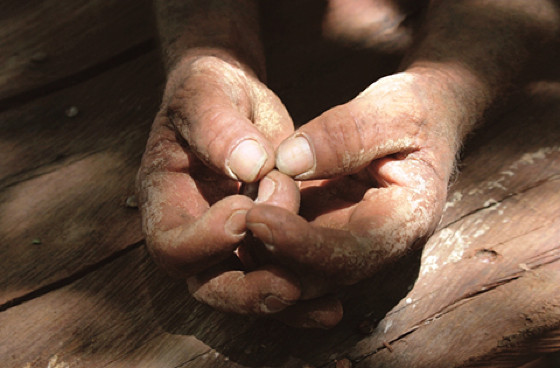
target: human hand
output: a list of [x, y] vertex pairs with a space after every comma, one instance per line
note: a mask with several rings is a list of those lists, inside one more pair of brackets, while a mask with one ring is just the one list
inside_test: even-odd
[[[277, 312], [296, 301], [300, 294], [299, 284], [290, 274], [277, 266], [265, 265], [251, 272], [245, 273], [237, 269], [238, 263], [234, 252], [246, 233], [245, 213], [255, 205], [247, 196], [239, 195], [241, 182], [254, 182], [266, 177], [276, 183], [272, 191], [260, 190], [260, 195], [270, 194], [260, 200], [296, 212], [299, 205], [299, 192], [293, 180], [277, 172], [270, 172], [275, 164], [274, 151], [278, 144], [293, 132], [293, 124], [286, 110], [278, 98], [249, 72], [215, 57], [202, 57], [180, 64], [170, 73], [161, 110], [155, 119], [137, 179], [137, 184], [147, 246], [155, 261], [163, 268], [171, 273], [188, 280], [189, 289], [195, 298], [220, 310], [240, 313], [265, 314]], [[267, 180], [263, 180], [259, 186], [266, 187]]]
[[342, 286], [352, 284], [371, 276], [382, 266], [400, 257], [433, 232], [440, 218], [447, 191], [447, 186], [453, 167], [463, 110], [445, 74], [419, 68], [380, 79], [349, 103], [333, 108], [305, 125], [280, 145], [277, 151], [276, 164], [280, 171], [303, 181], [301, 187], [301, 205], [300, 216], [281, 208], [258, 204], [247, 213], [247, 228], [265, 244], [263, 251], [296, 274], [302, 284], [302, 299], [316, 299]]

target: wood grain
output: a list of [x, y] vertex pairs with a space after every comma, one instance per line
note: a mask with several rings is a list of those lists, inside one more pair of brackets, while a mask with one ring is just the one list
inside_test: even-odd
[[144, 52], [148, 43], [148, 48], [154, 48], [154, 23], [152, 19], [150, 0], [105, 0], [93, 1], [81, 0], [77, 1], [35, 0], [2, 0], [0, 4], [0, 43], [2, 51], [0, 55], [0, 106], [7, 109], [21, 98], [26, 99], [33, 96], [32, 90], [39, 94], [47, 93], [50, 89], [63, 88], [65, 84], [76, 82], [70, 77], [87, 71], [92, 68], [106, 68], [111, 65], [99, 65], [115, 58], [132, 57], [123, 53], [137, 46], [137, 52]]
[[[134, 194], [134, 180], [151, 122], [157, 110], [163, 80], [158, 57], [155, 52], [73, 88], [67, 89], [0, 114], [0, 154], [3, 158], [0, 168], [0, 267], [2, 274], [0, 281], [0, 304], [19, 298], [39, 288], [67, 277], [109, 256], [113, 253], [141, 240], [139, 218], [137, 210], [125, 207], [127, 198]], [[68, 118], [64, 111], [67, 106], [77, 106], [80, 112], [76, 117]]]

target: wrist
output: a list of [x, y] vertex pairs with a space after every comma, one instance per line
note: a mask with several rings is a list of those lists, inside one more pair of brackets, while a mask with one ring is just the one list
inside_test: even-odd
[[260, 24], [258, 8], [258, 1], [252, 0], [200, 1], [196, 0], [156, 0], [155, 4], [159, 34], [163, 50], [166, 66], [169, 71], [175, 69], [177, 65], [192, 57], [209, 56], [216, 56], [230, 62], [234, 61], [244, 65], [260, 78], [265, 79], [265, 69], [264, 52], [260, 35]]
[[173, 98], [178, 89], [182, 87], [187, 79], [191, 76], [198, 73], [204, 73], [207, 77], [209, 83], [226, 83], [227, 81], [236, 80], [259, 79], [253, 69], [236, 58], [232, 53], [227, 50], [218, 48], [204, 48], [192, 48], [185, 52], [182, 56], [169, 71], [167, 77], [167, 81], [164, 92], [162, 109], [166, 107], [166, 102]]
[[251, 63], [247, 62], [247, 58], [239, 55], [239, 53], [226, 48], [214, 47], [195, 47], [184, 51], [184, 52], [177, 60], [174, 66], [170, 70], [167, 77], [177, 73], [181, 74], [184, 70], [188, 70], [197, 61], [203, 59], [214, 59], [225, 63], [232, 67], [241, 71], [244, 73], [257, 79], [261, 79], [260, 70], [264, 70], [264, 63], [255, 65]]
[[195, 61], [204, 58], [215, 58], [225, 62], [237, 69], [241, 70], [245, 73], [262, 81], [266, 79], [264, 55], [256, 51], [252, 54], [245, 52], [242, 48], [215, 46], [197, 46], [183, 49], [180, 54], [175, 57], [173, 63], [168, 66], [168, 77], [177, 72], [176, 71], [187, 67]]
[[442, 180], [447, 181], [453, 173], [455, 165], [455, 160], [465, 137], [482, 118], [484, 112], [489, 104], [491, 95], [487, 88], [468, 70], [453, 66], [435, 63], [415, 63], [400, 74], [400, 80], [404, 81], [415, 97], [421, 112], [418, 116], [418, 120], [412, 119], [420, 127], [415, 136], [416, 146], [420, 149], [414, 154], [423, 161], [429, 163]]

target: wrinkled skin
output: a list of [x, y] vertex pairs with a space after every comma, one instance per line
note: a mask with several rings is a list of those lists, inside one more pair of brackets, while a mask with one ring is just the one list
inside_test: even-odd
[[[341, 286], [351, 284], [370, 276], [383, 264], [402, 255], [417, 239], [428, 236], [439, 219], [455, 150], [456, 133], [448, 128], [446, 115], [429, 115], [430, 106], [441, 105], [444, 95], [426, 94], [421, 84], [432, 82], [421, 74], [400, 74], [379, 80], [348, 104], [336, 107], [300, 128], [292, 137], [303, 137], [312, 144], [313, 165], [311, 170], [299, 174], [297, 165], [302, 156], [284, 158], [291, 147], [290, 135], [293, 129], [284, 107], [266, 87], [239, 70], [231, 71], [231, 66], [216, 59], [197, 60], [186, 68], [186, 74], [156, 119], [139, 176], [144, 227], [151, 252], [159, 264], [181, 277], [188, 277], [189, 289], [196, 298], [218, 309], [232, 312], [264, 314], [277, 312], [298, 301], [319, 298]], [[264, 162], [262, 171], [246, 181], [259, 179], [274, 164], [287, 174], [300, 179], [325, 179], [304, 181], [301, 185], [302, 207], [299, 207], [299, 191], [293, 180], [277, 171], [270, 171], [260, 183], [257, 203], [239, 194], [240, 186], [237, 176], [228, 167], [228, 153], [225, 148], [235, 146], [235, 139], [244, 140], [248, 136], [264, 145], [267, 157], [276, 157], [276, 163]], [[286, 311], [281, 319], [301, 325], [330, 327], [342, 318], [342, 308], [336, 299], [327, 297]], [[255, 100], [264, 96], [266, 104], [277, 109], [267, 115], [267, 122], [276, 121], [276, 126], [260, 127], [259, 114], [251, 110]], [[207, 133], [214, 128], [220, 133], [231, 125], [232, 116], [238, 119], [245, 131], [235, 124], [237, 136]], [[238, 245], [246, 235], [246, 228], [265, 244], [253, 242], [246, 247]], [[244, 273], [233, 257], [235, 249], [246, 267], [251, 264], [251, 272]], [[198, 134], [200, 116], [207, 123]], [[239, 95], [240, 90], [257, 91]], [[228, 72], [233, 77], [229, 80], [223, 78]], [[279, 146], [277, 155], [272, 150]]]
[[[445, 100], [448, 92], [445, 85], [440, 86], [440, 94], [434, 94], [437, 89], [432, 78], [428, 78], [420, 72], [394, 75], [378, 81], [352, 101], [332, 109], [300, 128], [292, 137], [303, 137], [311, 145], [314, 156], [310, 170], [303, 171], [296, 157], [283, 161], [285, 147], [292, 148], [290, 140], [286, 140], [278, 149], [277, 164], [280, 170], [302, 179], [326, 179], [304, 181], [301, 186], [302, 204], [299, 216], [281, 208], [260, 203], [249, 211], [247, 217], [248, 229], [266, 244], [264, 248], [270, 259], [275, 259], [297, 274], [302, 283], [302, 300], [317, 298], [341, 286], [353, 284], [374, 274], [380, 266], [403, 255], [418, 240], [430, 235], [439, 220], [446, 195], [446, 189], [453, 165], [453, 158], [456, 148], [457, 132], [449, 129], [449, 121], [456, 112]], [[422, 87], [430, 85], [430, 94]], [[445, 105], [450, 109], [437, 108]]]
[[[422, 35], [402, 63], [402, 72], [379, 80], [348, 103], [332, 108], [294, 132], [292, 121], [279, 99], [256, 77], [264, 75], [257, 32], [256, 3], [251, 0], [208, 2], [197, 0], [155, 0], [164, 22], [160, 27], [170, 66], [162, 107], [155, 120], [138, 175], [137, 184], [147, 245], [156, 262], [171, 273], [186, 279], [190, 292], [200, 301], [225, 312], [274, 316], [289, 324], [302, 327], [332, 327], [342, 319], [342, 305], [333, 292], [373, 275], [380, 267], [400, 257], [431, 234], [440, 218], [459, 143], [497, 97], [504, 93], [535, 40], [553, 39], [560, 29], [560, 14], [551, 0], [483, 0], [431, 1]], [[402, 49], [412, 43], [410, 23], [405, 22], [407, 13], [416, 12], [417, 3], [407, 0], [360, 0], [353, 2], [330, 0], [323, 26], [325, 36], [369, 47]], [[255, 201], [244, 195], [247, 182], [258, 186]], [[370, 23], [370, 13], [382, 14]], [[189, 27], [181, 25], [187, 15]], [[452, 19], [460, 19], [461, 30]], [[350, 13], [353, 22], [343, 21]]]
[[[196, 298], [216, 308], [232, 312], [264, 314], [275, 312], [295, 302], [300, 296], [299, 282], [279, 267], [267, 266], [246, 274], [236, 269], [238, 265], [232, 261], [235, 249], [246, 234], [245, 215], [255, 204], [247, 196], [239, 195], [240, 177], [246, 181], [254, 181], [265, 177], [260, 186], [273, 181], [278, 189], [262, 202], [295, 211], [299, 205], [299, 191], [293, 180], [273, 170], [275, 146], [293, 131], [293, 126], [285, 109], [276, 96], [253, 76], [217, 58], [199, 58], [186, 64], [168, 86], [162, 109], [155, 120], [137, 180], [143, 219], [143, 227], [151, 254], [160, 265], [177, 276], [187, 278], [190, 290]], [[245, 165], [245, 161], [236, 162], [234, 150], [246, 141], [261, 143], [262, 156], [256, 160], [263, 166], [259, 171]], [[255, 153], [250, 145], [249, 154]]]

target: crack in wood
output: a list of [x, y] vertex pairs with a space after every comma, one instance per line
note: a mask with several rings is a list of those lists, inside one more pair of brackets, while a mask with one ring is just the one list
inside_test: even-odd
[[[525, 272], [533, 271], [537, 269], [542, 266], [550, 264], [560, 260], [560, 247], [558, 248], [552, 248], [545, 252], [534, 255], [533, 258], [537, 260], [532, 262], [527, 262], [526, 264], [529, 268], [529, 270], [521, 270], [515, 273], [510, 275], [511, 276], [515, 275], [519, 275]], [[512, 237], [505, 240], [488, 246], [488, 248], [495, 248], [495, 247], [507, 244], [509, 242], [525, 236], [534, 232], [538, 231], [551, 224], [555, 222], [553, 219], [545, 224], [532, 229], [528, 231]], [[558, 257], [553, 258], [549, 261], [537, 263], [540, 257], [553, 252], [558, 252]], [[386, 315], [389, 316], [394, 315], [409, 307], [408, 305], [404, 305], [401, 307], [391, 311]], [[439, 292], [439, 290], [434, 290], [432, 293], [426, 294], [419, 298], [415, 300], [416, 303], [424, 300], [430, 297], [434, 294]], [[504, 276], [507, 278], [509, 276]], [[468, 257], [467, 259], [472, 257]]]
[[553, 181], [560, 180], [560, 174], [555, 174], [531, 184], [517, 191], [508, 194], [499, 200], [494, 201], [485, 206], [479, 207], [464, 214], [446, 224], [440, 228], [437, 229], [432, 236], [470, 216], [474, 215], [480, 212], [498, 205], [511, 198], [521, 195], [542, 185]]
[[47, 95], [76, 85], [91, 79], [99, 75], [140, 57], [156, 49], [156, 41], [153, 37], [133, 46], [114, 56], [106, 60], [73, 74], [21, 93], [20, 93], [0, 99], [0, 113], [10, 109], [16, 108], [38, 98], [43, 97]]
[[139, 248], [144, 244], [143, 238], [142, 240], [127, 246], [122, 249], [115, 252], [95, 263], [88, 265], [74, 273], [44, 286], [8, 301], [0, 305], [0, 312], [4, 312], [11, 308], [18, 306], [24, 303], [40, 297], [50, 292], [55, 291], [64, 287], [70, 285], [103, 267]]
[[[558, 252], [558, 255], [547, 261], [538, 264], [528, 270], [522, 270], [505, 276], [500, 279], [488, 284], [483, 285], [477, 290], [465, 294], [461, 296], [442, 308], [437, 312], [423, 319], [415, 324], [406, 331], [395, 338], [385, 343], [391, 346], [397, 342], [412, 334], [423, 326], [427, 325], [460, 307], [468, 303], [476, 297], [496, 289], [501, 286], [505, 285], [522, 277], [524, 273], [536, 271], [541, 267], [547, 265], [560, 261], [560, 248], [555, 248], [536, 255], [536, 257], [553, 252]], [[364, 354], [358, 357], [353, 357], [356, 363], [374, 355], [387, 348], [385, 344], [381, 344], [374, 350], [367, 354]]]
[[[547, 261], [536, 264], [531, 264], [531, 266], [528, 270], [522, 269], [509, 275], [505, 275], [500, 279], [488, 284], [482, 285], [480, 290], [472, 291], [471, 293], [467, 293], [461, 296], [451, 303], [441, 309], [440, 311], [425, 319], [429, 319], [436, 315], [440, 316], [453, 310], [467, 302], [476, 296], [488, 292], [497, 288], [498, 287], [522, 277], [524, 273], [536, 271], [541, 267], [560, 261], [560, 247], [554, 248], [542, 253], [535, 255], [535, 259], [542, 256], [556, 251], [558, 255]], [[392, 315], [409, 306], [405, 306], [390, 314], [387, 315]], [[427, 296], [417, 299], [417, 301], [424, 300]], [[423, 321], [419, 321], [418, 325], [423, 324]], [[524, 234], [525, 235], [534, 231], [531, 231]], [[538, 229], [534, 229], [535, 232]]]
[[54, 160], [38, 166], [33, 167], [6, 177], [1, 179], [0, 180], [0, 194], [11, 187], [18, 185], [22, 183], [51, 173], [64, 166], [67, 166], [76, 163], [108, 149], [110, 147], [104, 147], [88, 152], [65, 157], [61, 158], [57, 158]]
[[502, 285], [506, 284], [519, 278], [521, 276], [517, 276], [510, 279], [499, 282], [492, 283], [487, 286], [483, 286], [478, 290], [459, 298], [443, 308], [439, 311], [420, 321], [401, 334], [397, 337], [389, 341], [385, 341], [373, 351], [367, 354], [354, 358], [354, 362], [359, 362], [374, 355], [383, 350], [388, 349], [387, 345], [391, 346], [412, 334], [423, 326], [427, 325], [440, 318], [446, 314], [467, 303], [475, 297], [493, 290]]

